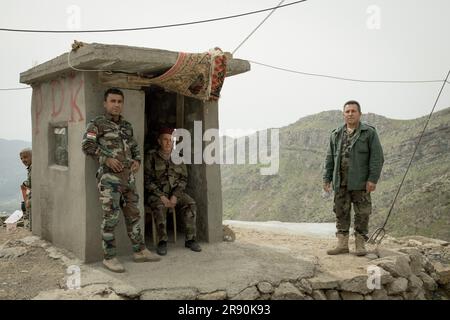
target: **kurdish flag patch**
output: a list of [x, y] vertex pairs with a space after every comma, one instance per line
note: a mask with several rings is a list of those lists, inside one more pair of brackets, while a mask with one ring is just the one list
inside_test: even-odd
[[96, 140], [96, 133], [94, 132], [87, 132], [87, 138], [90, 139]]

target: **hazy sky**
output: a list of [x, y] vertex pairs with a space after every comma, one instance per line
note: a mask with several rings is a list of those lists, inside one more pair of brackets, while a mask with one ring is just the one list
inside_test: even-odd
[[[413, 0], [368, 1], [364, 0], [310, 0], [304, 3], [277, 10], [263, 26], [240, 48], [235, 57], [302, 71], [363, 79], [415, 80], [444, 79], [450, 67], [450, 0], [419, 1]], [[393, 118], [407, 119], [429, 114], [441, 83], [417, 84], [381, 84], [348, 82], [304, 76], [253, 65], [249, 73], [225, 79], [220, 102], [220, 125], [222, 129], [259, 129], [284, 126], [304, 116], [331, 109], [339, 109], [346, 100], [353, 99], [359, 100], [364, 112], [376, 113]], [[206, 19], [261, 9], [277, 5], [279, 0], [218, 1], [214, 0], [118, 1], [32, 1], [16, 0], [2, 3], [0, 22], [1, 28], [56, 29], [67, 29], [73, 13], [71, 6], [75, 4], [80, 11], [80, 29], [95, 29], [140, 27]], [[268, 13], [192, 26], [133, 32], [85, 34], [45, 34], [0, 32], [1, 49], [0, 54], [0, 88], [19, 87], [19, 73], [28, 70], [35, 62], [41, 63], [68, 51], [74, 39], [81, 41], [129, 45], [189, 52], [202, 52], [216, 46], [231, 52]], [[30, 112], [31, 90], [0, 91], [0, 138], [31, 140], [31, 117]], [[447, 85], [437, 109], [450, 106], [450, 85]]]

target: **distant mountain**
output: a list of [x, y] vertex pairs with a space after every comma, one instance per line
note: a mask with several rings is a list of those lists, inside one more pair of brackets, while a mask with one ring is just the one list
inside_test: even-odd
[[[260, 175], [259, 169], [262, 165], [222, 165], [222, 184], [225, 219], [234, 219], [258, 221], [277, 220], [287, 222], [334, 222], [334, 214], [332, 210], [332, 199], [326, 200], [322, 199], [322, 169], [331, 130], [342, 124], [342, 111], [326, 111], [314, 115], [302, 118], [296, 122], [280, 129], [280, 166], [278, 175], [266, 176]], [[450, 240], [450, 107], [435, 113], [432, 117], [398, 198], [386, 230], [396, 235], [416, 234]], [[372, 196], [374, 210], [371, 220], [371, 231], [382, 223], [387, 213], [425, 123], [426, 117], [410, 120], [395, 120], [374, 114], [366, 114], [362, 119], [377, 128], [385, 152], [385, 164], [377, 189]]]
[[23, 148], [30, 147], [32, 143], [19, 140], [8, 140], [0, 139], [0, 212], [3, 211], [11, 212], [20, 208], [21, 195], [20, 188], [21, 183], [26, 179], [26, 169], [20, 160], [19, 153]]

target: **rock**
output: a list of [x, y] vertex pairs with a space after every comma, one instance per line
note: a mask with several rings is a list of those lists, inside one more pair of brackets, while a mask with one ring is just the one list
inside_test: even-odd
[[234, 300], [255, 300], [259, 297], [259, 293], [256, 287], [257, 286], [252, 286], [246, 288], [231, 299]]
[[405, 299], [401, 296], [395, 295], [391, 296], [388, 296], [388, 300], [403, 300]]
[[201, 294], [196, 298], [199, 300], [224, 300], [227, 298], [227, 294], [226, 291], [220, 290], [219, 291], [211, 292], [212, 293]]
[[424, 295], [423, 290], [418, 289], [414, 289], [411, 291], [409, 291], [405, 293], [404, 298], [406, 300], [426, 300], [426, 299]]
[[437, 282], [441, 285], [445, 285], [449, 283], [450, 283], [450, 267], [449, 265], [445, 265], [440, 262], [432, 262], [432, 264], [435, 270], [438, 277], [438, 278]]
[[429, 274], [435, 273], [435, 269], [433, 264], [431, 262], [427, 257], [424, 257], [424, 267], [425, 271]]
[[423, 236], [415, 235], [413, 236], [409, 236], [406, 238], [410, 238], [408, 239], [419, 242], [423, 244], [435, 244], [441, 246], [448, 246], [450, 242], [442, 240], [427, 237]]
[[299, 289], [309, 295], [311, 295], [313, 291], [312, 286], [309, 281], [305, 279], [298, 280], [296, 284]]
[[57, 289], [48, 291], [41, 292], [31, 300], [123, 300], [123, 298], [119, 296], [110, 288], [106, 285], [102, 284], [96, 284], [94, 285], [87, 286], [80, 289], [66, 290]]
[[419, 275], [419, 278], [423, 281], [423, 285], [426, 290], [430, 291], [434, 291], [437, 289], [437, 285], [433, 278], [426, 273], [425, 272], [421, 272]]
[[397, 278], [391, 283], [387, 286], [387, 291], [389, 295], [393, 295], [405, 292], [407, 290], [408, 286], [408, 280], [404, 278]]
[[28, 250], [24, 247], [11, 247], [9, 248], [4, 248], [0, 250], [0, 258], [7, 259], [15, 259], [25, 254]]
[[289, 282], [282, 282], [275, 290], [272, 296], [272, 300], [303, 300], [305, 299], [305, 295], [297, 289], [294, 285]]
[[136, 288], [129, 285], [123, 284], [119, 285], [117, 285], [112, 287], [112, 288], [117, 295], [125, 297], [129, 299], [134, 299], [140, 296], [140, 294], [138, 290]]
[[50, 258], [57, 260], [57, 259], [61, 259], [63, 256], [56, 248], [52, 247], [47, 247], [49, 248], [45, 249], [48, 254]]
[[381, 284], [384, 285], [393, 282], [395, 278], [387, 271], [381, 268], [380, 269]]
[[365, 297], [364, 295], [364, 300], [373, 300], [372, 296], [370, 295], [366, 295]]
[[409, 239], [411, 240], [408, 240], [407, 245], [409, 247], [416, 247], [421, 246], [424, 244], [421, 242], [413, 239]]
[[326, 293], [325, 294], [327, 298], [327, 300], [341, 300], [341, 298], [338, 291], [336, 290], [328, 290], [324, 292]]
[[312, 292], [312, 296], [314, 300], [327, 300], [327, 296], [325, 294], [322, 290], [315, 290]]
[[360, 294], [352, 292], [344, 291], [343, 291], [339, 294], [341, 294], [342, 300], [364, 300], [364, 296]]
[[400, 255], [404, 256], [405, 254], [401, 252], [395, 250], [382, 247], [377, 247], [376, 252], [379, 257], [379, 258], [383, 258], [393, 256], [400, 256]]
[[320, 275], [319, 277], [311, 278], [309, 280], [313, 290], [326, 289], [334, 289], [338, 288], [339, 284], [338, 280], [334, 278], [327, 276]]
[[439, 277], [437, 273], [436, 272], [432, 272], [431, 274], [430, 272], [430, 275], [435, 282], [438, 282], [439, 281]]
[[405, 256], [389, 256], [391, 257], [379, 258], [381, 259], [372, 260], [371, 263], [376, 265], [382, 268], [387, 271], [391, 274], [396, 277], [400, 277], [407, 278], [411, 275], [412, 271], [409, 265], [409, 257]]
[[382, 288], [383, 289], [377, 289], [373, 291], [371, 295], [373, 300], [387, 300], [388, 298], [387, 292], [386, 290]]
[[382, 285], [384, 285], [390, 283], [395, 280], [394, 279], [394, 278], [389, 272], [378, 266], [369, 264], [367, 267], [367, 272], [369, 276], [368, 280], [368, 284], [369, 288], [374, 289], [380, 289]]
[[369, 288], [367, 282], [368, 278], [369, 277], [365, 275], [361, 275], [348, 279], [342, 280], [339, 285], [340, 290], [351, 292], [365, 294], [369, 293], [373, 290]]
[[442, 248], [442, 246], [440, 244], [436, 243], [426, 243], [428, 244], [424, 244], [420, 247], [425, 251], [438, 250]]
[[157, 289], [144, 291], [140, 296], [140, 300], [194, 300], [197, 295], [197, 291], [191, 288], [177, 288], [175, 289]]
[[40, 238], [36, 236], [28, 236], [24, 238], [19, 240], [21, 242], [24, 244], [29, 246], [36, 242], [40, 240]]
[[270, 300], [271, 294], [261, 294], [259, 298], [256, 300]]
[[424, 270], [425, 261], [424, 257], [420, 251], [416, 248], [403, 248], [399, 250], [399, 251], [408, 255], [410, 259], [410, 266], [413, 274], [417, 275]]
[[413, 274], [408, 278], [408, 290], [420, 289], [421, 290], [423, 286], [423, 282], [420, 278]]
[[263, 294], [269, 294], [273, 292], [274, 290], [274, 289], [271, 283], [264, 281], [263, 281], [257, 284], [257, 286], [258, 290]]
[[378, 259], [379, 258], [378, 255], [377, 255], [374, 253], [370, 253], [365, 256], [365, 257], [370, 260]]

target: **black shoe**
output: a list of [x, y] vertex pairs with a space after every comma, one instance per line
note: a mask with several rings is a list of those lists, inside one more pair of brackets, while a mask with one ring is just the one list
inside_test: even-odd
[[167, 242], [165, 241], [160, 241], [158, 244], [156, 251], [158, 255], [163, 256], [167, 254]]
[[187, 240], [189, 241], [185, 241], [185, 246], [186, 248], [190, 248], [192, 251], [199, 252], [202, 250], [199, 244], [194, 240]]

